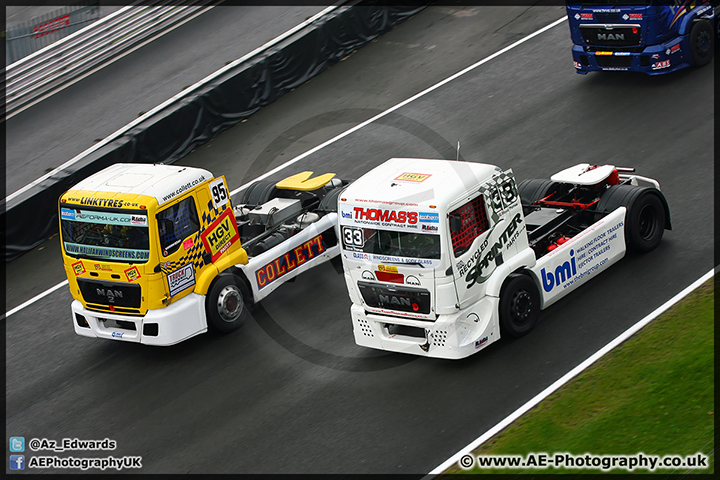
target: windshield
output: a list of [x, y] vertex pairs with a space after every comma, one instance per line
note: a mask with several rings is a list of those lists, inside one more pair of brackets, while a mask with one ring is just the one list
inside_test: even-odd
[[133, 213], [122, 213], [66, 208], [61, 208], [61, 232], [63, 246], [67, 254], [74, 257], [131, 263], [145, 263], [149, 257], [148, 215]]
[[413, 258], [434, 259], [440, 259], [440, 235], [434, 234], [424, 234], [413, 232], [406, 232], [390, 230], [381, 230], [369, 228], [343, 226], [342, 232], [343, 236], [343, 246], [347, 250], [372, 254]]

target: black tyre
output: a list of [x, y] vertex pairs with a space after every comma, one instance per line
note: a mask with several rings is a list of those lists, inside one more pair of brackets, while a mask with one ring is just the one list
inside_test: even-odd
[[626, 245], [629, 250], [642, 253], [651, 251], [658, 246], [662, 238], [664, 229], [671, 229], [669, 210], [662, 194], [654, 188], [628, 185], [614, 185], [604, 192], [598, 204], [596, 221], [622, 206], [627, 208], [624, 231]]
[[714, 30], [711, 24], [708, 20], [699, 20], [693, 24], [689, 37], [691, 55], [694, 65], [700, 67], [708, 64], [712, 59], [714, 54], [715, 40]]
[[274, 182], [261, 180], [253, 183], [244, 190], [240, 198], [239, 203], [241, 205], [248, 205], [252, 207], [264, 204], [265, 203], [276, 195], [277, 190]]
[[216, 331], [227, 333], [238, 329], [246, 322], [249, 315], [246, 299], [250, 298], [246, 287], [241, 278], [234, 274], [228, 273], [222, 273], [217, 276], [212, 285], [206, 298], [206, 309], [208, 326]]
[[651, 192], [646, 192], [634, 201], [626, 215], [626, 226], [625, 230], [627, 246], [633, 250], [641, 253], [648, 252], [656, 248], [659, 244], [662, 238], [665, 224], [665, 212], [664, 207], [659, 197]]
[[499, 308], [499, 316], [501, 335], [517, 338], [523, 336], [533, 329], [539, 317], [540, 309], [540, 295], [534, 281], [529, 276], [522, 274], [511, 274], [506, 280], [501, 290]]

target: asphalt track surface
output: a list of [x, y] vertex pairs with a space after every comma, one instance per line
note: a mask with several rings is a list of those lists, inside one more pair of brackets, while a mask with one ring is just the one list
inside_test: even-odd
[[[713, 66], [657, 78], [626, 73], [577, 75], [572, 66], [567, 24], [562, 23], [312, 154], [272, 177], [277, 179], [306, 169], [352, 179], [392, 156], [454, 158], [457, 139], [464, 159], [512, 167], [518, 179], [543, 178], [578, 162], [635, 166], [638, 174], [658, 179], [670, 205], [673, 227], [656, 250], [644, 255], [631, 255], [544, 312], [535, 330], [522, 339], [499, 341], [474, 356], [458, 361], [436, 360], [364, 349], [354, 344], [349, 314], [350, 304], [342, 277], [327, 263], [280, 288], [254, 311], [254, 318], [239, 331], [225, 336], [206, 334], [172, 347], [160, 348], [83, 338], [74, 335], [70, 318], [70, 294], [65, 287], [7, 318], [7, 435], [40, 438], [115, 439], [118, 447], [113, 452], [74, 452], [55, 455], [81, 457], [142, 456], [143, 473], [428, 473], [644, 316], [713, 268]], [[227, 177], [231, 190], [562, 17], [562, 8], [484, 7], [457, 9], [437, 6], [426, 9], [347, 59], [187, 156], [182, 163], [202, 167]], [[56, 238], [8, 265], [9, 309], [64, 279]]]
[[6, 122], [6, 195], [11, 194], [91, 147], [96, 143], [207, 76], [256, 49], [326, 8], [322, 6], [225, 6], [220, 4], [183, 25], [39, 103], [12, 117]]

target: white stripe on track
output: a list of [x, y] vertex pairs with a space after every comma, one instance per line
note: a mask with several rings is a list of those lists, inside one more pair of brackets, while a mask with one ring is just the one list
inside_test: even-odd
[[462, 456], [469, 454], [489, 439], [504, 429], [528, 411], [590, 366], [606, 354], [615, 348], [701, 285], [706, 281], [714, 276], [714, 268], [693, 283], [614, 339], [534, 397], [508, 416], [440, 465], [431, 471], [429, 475], [439, 475], [451, 466], [456, 465]]

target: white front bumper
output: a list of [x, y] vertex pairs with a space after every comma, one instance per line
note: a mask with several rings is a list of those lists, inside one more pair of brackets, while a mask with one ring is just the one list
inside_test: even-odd
[[[207, 323], [205, 311], [205, 296], [192, 293], [162, 309], [149, 310], [144, 317], [137, 316], [121, 315], [92, 311], [85, 308], [80, 301], [74, 300], [71, 305], [73, 325], [77, 334], [84, 336], [162, 346], [172, 345], [207, 331]], [[83, 316], [90, 327], [82, 327], [77, 323], [76, 314]], [[124, 328], [115, 322], [128, 322], [124, 325], [132, 328]], [[151, 324], [157, 324], [157, 335], [151, 334], [155, 327]], [[146, 325], [149, 334], [144, 334]]]
[[[366, 312], [362, 306], [353, 304], [351, 310], [354, 337], [357, 345], [383, 350], [437, 358], [456, 359], [464, 358], [483, 349], [500, 338], [497, 317], [498, 297], [484, 297], [481, 301], [469, 308], [452, 315], [439, 315], [436, 321], [413, 320], [409, 318], [378, 315]], [[417, 336], [389, 333], [388, 324], [414, 327]]]

